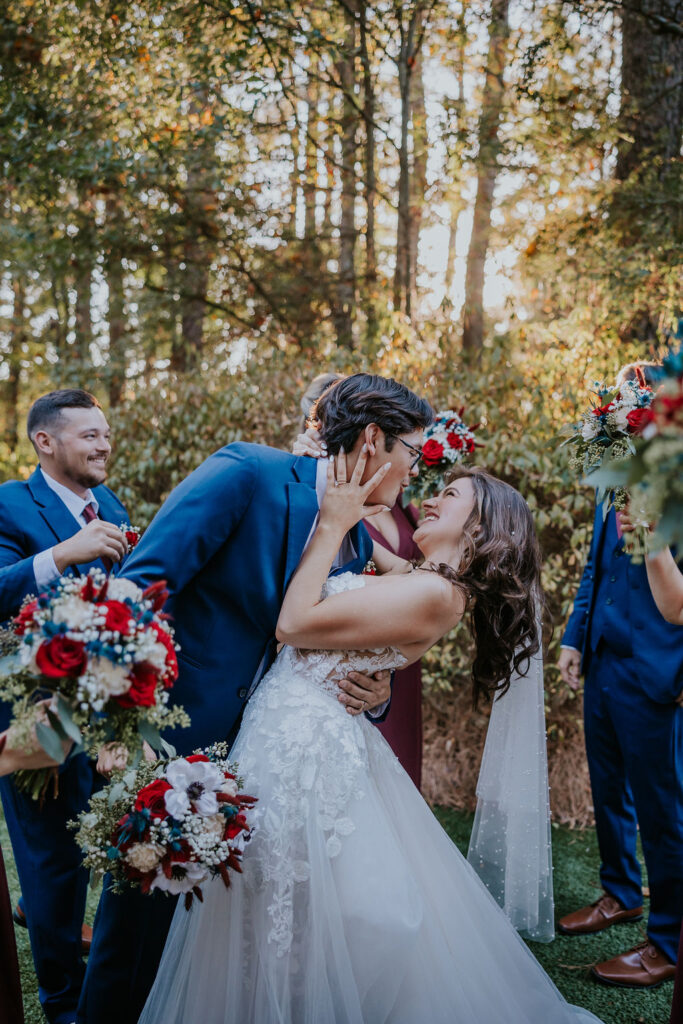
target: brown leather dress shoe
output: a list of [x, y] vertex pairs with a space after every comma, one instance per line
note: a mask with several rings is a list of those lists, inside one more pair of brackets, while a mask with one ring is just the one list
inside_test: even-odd
[[591, 972], [602, 983], [619, 987], [636, 988], [655, 988], [666, 981], [674, 978], [676, 968], [661, 951], [647, 939], [630, 950], [612, 959], [594, 966]]
[[[92, 928], [84, 923], [81, 930], [81, 949], [83, 954], [86, 955], [90, 952], [92, 941]], [[17, 904], [14, 908], [12, 916], [15, 923], [20, 926], [26, 928], [27, 924], [26, 917], [20, 904]]]
[[598, 932], [622, 922], [633, 922], [641, 919], [643, 912], [642, 906], [628, 910], [623, 908], [616, 899], [606, 893], [593, 903], [560, 919], [557, 926], [560, 932], [570, 935], [589, 934]]

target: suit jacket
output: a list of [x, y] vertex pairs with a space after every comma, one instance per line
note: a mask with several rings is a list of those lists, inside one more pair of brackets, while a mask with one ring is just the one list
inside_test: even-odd
[[616, 655], [627, 654], [635, 660], [644, 691], [654, 700], [664, 703], [672, 701], [683, 689], [683, 627], [668, 623], [659, 612], [652, 596], [644, 562], [637, 564], [623, 552], [623, 544], [617, 542], [613, 510], [605, 520], [601, 504], [596, 510], [593, 535], [588, 558], [562, 642], [581, 651], [583, 672], [602, 632], [611, 647], [610, 620], [613, 625], [612, 634], [624, 647], [623, 651], [614, 648]]
[[[190, 714], [191, 728], [173, 730], [168, 737], [181, 753], [226, 738], [237, 721], [259, 668], [267, 669], [275, 655], [274, 632], [287, 585], [298, 564], [318, 510], [315, 486], [317, 461], [260, 445], [234, 442], [213, 454], [171, 493], [125, 565], [122, 575], [143, 586], [165, 578], [170, 594], [167, 610], [171, 613], [179, 645], [179, 677], [170, 696]], [[361, 523], [351, 534], [357, 557], [343, 569], [361, 573], [372, 552], [372, 541]]]
[[[33, 570], [33, 559], [36, 554], [74, 535], [81, 527], [59, 497], [47, 484], [40, 469], [36, 469], [28, 481], [10, 481], [0, 485], [0, 623], [16, 615], [25, 596], [36, 592], [36, 582]], [[99, 504], [99, 517], [118, 525], [128, 522], [128, 515], [124, 506], [110, 489], [104, 485], [97, 485], [92, 491]], [[66, 573], [86, 573], [93, 565], [104, 569], [102, 561], [98, 559], [91, 563], [70, 567]]]

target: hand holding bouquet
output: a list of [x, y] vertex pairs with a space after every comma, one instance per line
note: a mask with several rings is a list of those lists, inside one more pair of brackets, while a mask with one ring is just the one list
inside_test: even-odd
[[188, 757], [141, 763], [137, 769], [118, 773], [115, 782], [91, 798], [89, 810], [79, 816], [76, 839], [85, 852], [85, 864], [96, 878], [108, 872], [112, 875], [114, 888], [138, 887], [146, 894], [156, 889], [173, 894], [184, 894], [186, 908], [190, 906], [194, 895], [202, 900], [201, 885], [211, 877], [220, 876], [226, 886], [230, 886], [230, 871], [240, 872], [243, 846], [251, 833], [247, 815], [256, 799], [239, 792], [240, 782], [227, 758], [227, 744], [220, 743]]
[[[26, 731], [27, 740], [33, 728], [44, 749], [58, 764], [64, 760], [63, 742], [69, 738], [92, 753], [115, 739], [135, 755], [145, 740], [157, 749], [163, 746], [159, 729], [188, 723], [183, 708], [168, 708], [169, 691], [178, 675], [173, 632], [161, 610], [166, 597], [165, 583], [157, 583], [143, 591], [126, 578], [107, 578], [99, 569], [92, 569], [86, 577], [62, 576], [39, 597], [26, 599], [9, 635], [3, 637], [8, 655], [0, 661], [0, 699], [13, 702], [15, 732]], [[35, 773], [35, 777], [16, 780], [27, 783], [37, 796], [45, 783], [45, 773]], [[52, 698], [46, 708], [47, 722], [35, 721], [34, 703], [47, 697]]]

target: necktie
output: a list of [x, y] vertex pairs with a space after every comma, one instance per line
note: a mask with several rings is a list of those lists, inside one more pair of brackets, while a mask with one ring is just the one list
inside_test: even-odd
[[[98, 517], [92, 502], [89, 502], [84, 508], [82, 512], [83, 517], [86, 521], [86, 525]], [[106, 555], [101, 556], [101, 560], [107, 573], [111, 571], [113, 564], [112, 560]]]

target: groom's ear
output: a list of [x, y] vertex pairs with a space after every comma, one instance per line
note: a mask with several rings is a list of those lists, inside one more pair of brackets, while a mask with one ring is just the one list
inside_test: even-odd
[[365, 427], [364, 434], [364, 438], [368, 453], [371, 456], [375, 455], [379, 436], [381, 432], [379, 427], [376, 423], [371, 423]]

